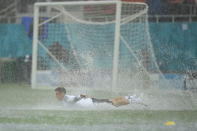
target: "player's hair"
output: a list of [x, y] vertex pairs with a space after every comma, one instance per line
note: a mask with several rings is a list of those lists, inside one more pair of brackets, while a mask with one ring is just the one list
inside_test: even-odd
[[61, 93], [65, 93], [66, 95], [66, 89], [63, 87], [58, 87], [54, 90], [57, 91], [59, 91]]

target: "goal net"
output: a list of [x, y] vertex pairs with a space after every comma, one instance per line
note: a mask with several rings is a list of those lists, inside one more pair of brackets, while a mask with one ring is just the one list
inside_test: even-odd
[[32, 88], [52, 88], [60, 86], [82, 89], [98, 89], [111, 90], [122, 89], [146, 88], [152, 86], [156, 86], [157, 82], [155, 75], [159, 73], [159, 69], [156, 62], [149, 34], [147, 16], [148, 6], [144, 3], [112, 1], [90, 1], [86, 2], [61, 2], [37, 3], [35, 4], [34, 25], [33, 50], [32, 79]]

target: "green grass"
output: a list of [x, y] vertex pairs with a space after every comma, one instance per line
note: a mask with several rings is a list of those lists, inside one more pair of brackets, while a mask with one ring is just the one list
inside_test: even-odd
[[[114, 108], [113, 110], [106, 109], [98, 110], [94, 109], [94, 110], [89, 109], [87, 110], [74, 109], [76, 110], [64, 110], [57, 108], [56, 110], [55, 108], [58, 104], [55, 98], [54, 90], [41, 90], [31, 89], [29, 85], [17, 84], [1, 84], [0, 87], [0, 131], [2, 125], [5, 130], [10, 130], [9, 126], [5, 126], [5, 124], [16, 124], [10, 129], [15, 129], [15, 126], [28, 124], [35, 125], [54, 125], [79, 126], [78, 130], [82, 126], [97, 126], [114, 125], [116, 128], [122, 125], [127, 125], [129, 126], [134, 125], [138, 127], [146, 125], [152, 126], [146, 130], [151, 130], [153, 125], [157, 125], [157, 129], [161, 126], [165, 126], [165, 122], [170, 121], [175, 121], [177, 127], [182, 124], [181, 128], [189, 126], [191, 130], [195, 130], [197, 127], [197, 109], [191, 110], [138, 110]], [[49, 108], [44, 108], [40, 109], [35, 107], [43, 106], [48, 105], [54, 107], [53, 109]], [[114, 130], [111, 127], [107, 130]], [[89, 127], [87, 130], [91, 130]], [[161, 130], [166, 130], [166, 128], [164, 129]]]
[[[58, 110], [54, 111], [44, 110], [9, 110], [8, 112], [4, 112], [4, 114], [0, 114], [0, 123], [7, 123], [38, 124], [44, 124], [77, 125], [92, 125], [113, 124], [153, 124], [155, 123], [160, 124], [164, 123], [169, 120], [174, 121], [178, 123], [196, 123], [197, 121], [197, 111], [151, 111], [145, 110], [147, 111], [125, 110], [109, 110], [95, 111], [97, 110], [89, 111], [66, 111]], [[7, 116], [4, 115], [7, 114]]]

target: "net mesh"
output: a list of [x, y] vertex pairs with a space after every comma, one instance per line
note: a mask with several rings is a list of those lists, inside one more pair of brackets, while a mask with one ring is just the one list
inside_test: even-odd
[[[37, 73], [37, 86], [49, 86], [53, 87], [57, 86], [74, 87], [89, 87], [95, 89], [107, 89], [111, 88], [113, 73], [112, 71], [113, 65], [115, 34], [116, 14], [116, 4], [110, 4], [82, 5], [68, 5], [46, 6], [39, 7], [39, 45], [38, 50]], [[149, 34], [147, 16], [147, 5], [145, 4], [129, 2], [122, 2], [121, 11], [120, 36], [120, 42], [117, 85], [118, 89], [129, 88], [143, 88], [157, 85], [157, 81], [154, 74], [161, 75], [154, 54]]]

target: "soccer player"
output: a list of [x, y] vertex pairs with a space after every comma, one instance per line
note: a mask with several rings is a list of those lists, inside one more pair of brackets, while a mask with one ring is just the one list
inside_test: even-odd
[[135, 96], [123, 96], [117, 97], [113, 99], [104, 99], [90, 98], [85, 95], [82, 94], [78, 96], [71, 95], [67, 95], [66, 93], [66, 89], [63, 87], [57, 87], [55, 90], [56, 94], [56, 98], [60, 101], [64, 103], [62, 104], [73, 105], [77, 105], [82, 106], [89, 107], [94, 105], [94, 103], [106, 103], [111, 104], [117, 107], [119, 106], [128, 104], [133, 103], [138, 103], [143, 105], [146, 106], [145, 104], [142, 104], [140, 98], [138, 98], [134, 95]]

